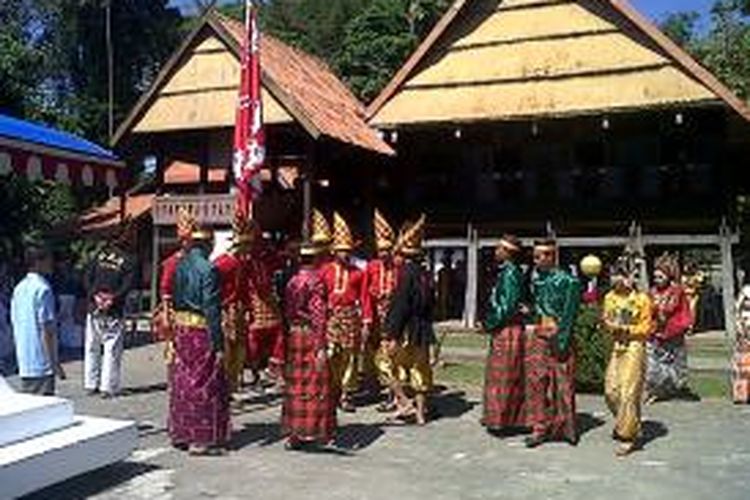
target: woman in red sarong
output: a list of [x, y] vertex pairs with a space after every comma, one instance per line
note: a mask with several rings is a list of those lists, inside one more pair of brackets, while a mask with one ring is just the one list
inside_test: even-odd
[[318, 270], [323, 247], [305, 243], [301, 250], [301, 268], [287, 285], [284, 303], [288, 326], [286, 352], [284, 399], [282, 409], [282, 433], [288, 437], [287, 449], [298, 449], [308, 444], [327, 444], [333, 439], [336, 426], [336, 399], [333, 394], [331, 374], [327, 354], [327, 337], [326, 286]]

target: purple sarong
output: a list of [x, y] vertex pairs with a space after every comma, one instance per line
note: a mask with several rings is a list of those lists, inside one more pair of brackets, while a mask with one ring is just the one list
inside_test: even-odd
[[176, 325], [174, 339], [175, 359], [171, 369], [169, 401], [169, 435], [173, 445], [223, 446], [227, 444], [230, 430], [229, 392], [226, 376], [222, 363], [218, 361], [212, 347], [210, 335], [205, 328], [192, 327]]

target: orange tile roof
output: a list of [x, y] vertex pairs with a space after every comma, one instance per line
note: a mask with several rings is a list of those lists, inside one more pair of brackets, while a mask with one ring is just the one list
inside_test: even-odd
[[[167, 167], [164, 173], [164, 183], [168, 185], [197, 184], [200, 182], [200, 167], [194, 164], [176, 161]], [[208, 179], [209, 183], [221, 183], [226, 182], [228, 175], [228, 169], [210, 168], [208, 172]]]
[[[287, 93], [295, 109], [289, 111], [296, 119], [305, 118], [322, 134], [334, 139], [370, 150], [390, 155], [394, 153], [393, 149], [381, 139], [377, 132], [365, 123], [365, 108], [323, 61], [301, 50], [294, 48], [267, 34], [263, 34], [261, 41], [261, 61], [264, 77], [270, 78], [280, 90]], [[238, 53], [245, 31], [243, 24], [213, 11], [210, 15], [231, 35], [236, 45], [233, 49]]]
[[[112, 197], [102, 205], [94, 207], [87, 211], [79, 217], [78, 222], [79, 230], [83, 233], [92, 233], [109, 230], [121, 224], [120, 209], [121, 197]], [[134, 221], [150, 213], [155, 198], [155, 194], [140, 194], [126, 197], [126, 202], [125, 213], [126, 217]]]

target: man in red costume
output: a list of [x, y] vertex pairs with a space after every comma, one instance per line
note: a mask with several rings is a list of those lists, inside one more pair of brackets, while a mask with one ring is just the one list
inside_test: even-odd
[[358, 389], [358, 377], [359, 357], [362, 350], [362, 306], [366, 292], [365, 283], [365, 273], [350, 263], [350, 259], [354, 244], [351, 232], [346, 222], [339, 214], [335, 212], [333, 243], [331, 247], [334, 253], [334, 260], [323, 266], [322, 275], [327, 288], [328, 300], [328, 347], [335, 395], [340, 396], [340, 407], [347, 412], [354, 412], [355, 408], [352, 402], [352, 396]]
[[232, 245], [227, 253], [220, 255], [214, 263], [219, 272], [221, 288], [222, 310], [222, 327], [224, 332], [225, 350], [225, 356], [224, 361], [231, 393], [235, 393], [240, 389], [246, 356], [246, 339], [249, 334], [250, 313], [251, 301], [246, 284], [248, 271], [247, 258], [255, 233], [252, 227], [252, 222], [237, 218], [234, 222]]
[[[369, 262], [366, 269], [366, 293], [363, 302], [363, 315], [365, 336], [363, 356], [363, 369], [365, 380], [376, 387], [379, 383], [389, 388], [393, 375], [389, 363], [383, 363], [383, 357], [378, 355], [382, 338], [381, 333], [396, 285], [397, 271], [392, 252], [395, 241], [395, 233], [381, 212], [376, 209], [374, 218], [375, 244], [377, 257]], [[377, 408], [381, 411], [391, 411], [394, 404], [390, 401]]]
[[283, 319], [274, 281], [274, 275], [283, 265], [280, 257], [269, 244], [263, 241], [259, 226], [255, 225], [249, 254], [245, 262], [246, 284], [251, 320], [247, 339], [246, 360], [258, 381], [261, 371], [267, 370], [267, 375], [278, 383], [282, 382], [282, 369], [285, 357], [284, 352]]

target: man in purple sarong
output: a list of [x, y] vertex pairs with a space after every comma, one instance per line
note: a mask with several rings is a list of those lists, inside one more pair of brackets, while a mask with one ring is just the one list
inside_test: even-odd
[[213, 238], [212, 231], [198, 229], [192, 234], [193, 241], [188, 251], [179, 264], [175, 273], [173, 287], [175, 361], [170, 389], [168, 433], [175, 447], [188, 449], [192, 455], [214, 455], [223, 453], [228, 441], [230, 429], [229, 395], [228, 382], [223, 363], [224, 342], [221, 319], [221, 300], [219, 272], [209, 259]]

